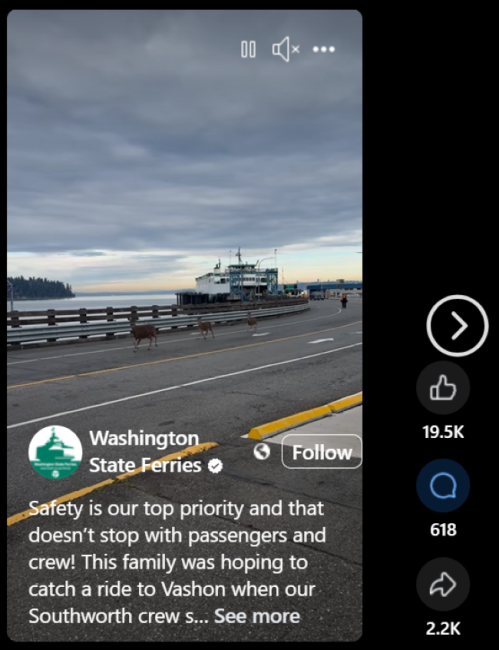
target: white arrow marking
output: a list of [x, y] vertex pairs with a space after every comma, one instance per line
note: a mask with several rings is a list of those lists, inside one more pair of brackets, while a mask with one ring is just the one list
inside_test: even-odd
[[325, 339], [321, 339], [314, 341], [307, 342], [310, 344], [320, 343], [323, 342], [334, 341], [334, 339], [332, 338], [327, 338]]
[[452, 340], [456, 340], [467, 328], [468, 326], [466, 322], [455, 312], [452, 312], [452, 315], [461, 325], [460, 329], [452, 336]]

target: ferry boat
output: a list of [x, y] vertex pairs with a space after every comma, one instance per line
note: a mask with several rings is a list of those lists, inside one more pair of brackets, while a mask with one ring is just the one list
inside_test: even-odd
[[258, 260], [255, 264], [242, 263], [241, 258], [240, 248], [236, 255], [238, 263], [229, 265], [222, 270], [220, 259], [212, 271], [196, 278], [196, 291], [203, 294], [227, 294], [235, 299], [245, 299], [249, 300], [278, 293], [278, 268], [260, 268]]
[[64, 443], [55, 433], [55, 427], [52, 427], [52, 432], [50, 437], [45, 444], [37, 447], [37, 460], [41, 462], [46, 462], [51, 463], [59, 461], [64, 461], [73, 460], [74, 456], [66, 455], [64, 449], [72, 449], [72, 447]]

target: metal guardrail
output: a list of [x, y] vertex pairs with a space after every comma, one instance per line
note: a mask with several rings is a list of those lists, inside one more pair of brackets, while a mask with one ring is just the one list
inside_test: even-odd
[[19, 311], [7, 312], [7, 327], [17, 328], [24, 326], [44, 326], [65, 325], [95, 323], [125, 320], [130, 317], [134, 319], [141, 318], [164, 318], [182, 316], [201, 315], [205, 313], [225, 313], [229, 311], [239, 311], [263, 308], [272, 308], [306, 303], [308, 299], [293, 297], [274, 296], [263, 300], [236, 304], [231, 302], [223, 303], [205, 303], [193, 305], [146, 305], [122, 307], [103, 306], [95, 308], [61, 309], [53, 309], [29, 311]]
[[[7, 329], [7, 345], [44, 341], [54, 342], [59, 339], [76, 338], [86, 338], [91, 336], [106, 335], [110, 337], [120, 333], [131, 333], [130, 323], [124, 322], [111, 322], [107, 323], [93, 323], [69, 325], [34, 326], [24, 329], [23, 327]], [[165, 318], [156, 318], [138, 319], [138, 325], [150, 324], [155, 326], [157, 330], [167, 330], [191, 327], [197, 326], [197, 315], [179, 316]], [[256, 318], [276, 316], [303, 311], [309, 309], [309, 303], [273, 308], [250, 309], [252, 316]], [[214, 324], [220, 324], [232, 321], [246, 320], [248, 311], [205, 313], [201, 315], [202, 321], [209, 321]]]

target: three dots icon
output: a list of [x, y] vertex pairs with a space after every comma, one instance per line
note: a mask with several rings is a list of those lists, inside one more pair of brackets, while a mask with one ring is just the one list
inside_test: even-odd
[[316, 46], [312, 48], [314, 52], [317, 52], [322, 51], [320, 52], [325, 52], [330, 51], [328, 52], [333, 52], [335, 51], [335, 47], [331, 46], [329, 48], [324, 46], [320, 47]]

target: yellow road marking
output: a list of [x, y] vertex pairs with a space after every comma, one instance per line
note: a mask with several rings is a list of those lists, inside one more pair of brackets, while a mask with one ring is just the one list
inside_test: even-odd
[[192, 354], [179, 357], [175, 357], [119, 367], [88, 372], [68, 376], [42, 380], [15, 385], [7, 386], [7, 390], [42, 384], [69, 379], [113, 372], [134, 368], [154, 365], [181, 360], [205, 356], [260, 346], [308, 336], [312, 336], [316, 334], [353, 326], [363, 322], [360, 320], [346, 325], [324, 329], [318, 331], [271, 340], [229, 348]]
[[[97, 484], [73, 492], [45, 504], [37, 505], [37, 509], [40, 509], [43, 505], [48, 506], [54, 501], [56, 505], [77, 499], [102, 487], [130, 477], [142, 472], [142, 465], [134, 470], [120, 475], [114, 478], [110, 478]], [[170, 454], [147, 465], [145, 467], [144, 471], [150, 471], [152, 463], [157, 462], [161, 462], [183, 458], [217, 447], [217, 443], [211, 442], [192, 446], [180, 451]], [[7, 527], [36, 514], [35, 510], [27, 510], [12, 516], [7, 519]]]

